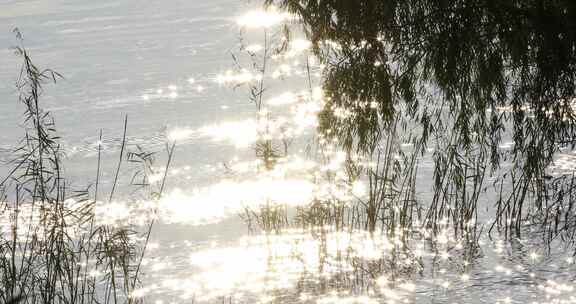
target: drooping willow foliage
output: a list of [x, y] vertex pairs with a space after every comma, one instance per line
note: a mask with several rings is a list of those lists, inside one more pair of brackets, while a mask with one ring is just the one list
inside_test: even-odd
[[[549, 238], [572, 236], [576, 227], [573, 207], [573, 179], [569, 176], [553, 177], [546, 172], [560, 148], [573, 146], [576, 141], [574, 102], [576, 93], [576, 2], [569, 0], [502, 0], [433, 0], [266, 0], [266, 5], [274, 4], [297, 15], [305, 33], [312, 42], [315, 54], [326, 64], [323, 86], [327, 99], [321, 118], [321, 131], [327, 136], [335, 136], [347, 151], [374, 156], [380, 153], [388, 135], [403, 134], [401, 142], [413, 144], [412, 155], [432, 151], [434, 161], [433, 198], [425, 219], [431, 226], [446, 218], [463, 228], [475, 223], [481, 195], [489, 185], [497, 195], [486, 204], [495, 205], [496, 223], [508, 234], [518, 234], [527, 223], [539, 223]], [[406, 167], [415, 161], [404, 161]], [[396, 148], [399, 153], [407, 149]]]

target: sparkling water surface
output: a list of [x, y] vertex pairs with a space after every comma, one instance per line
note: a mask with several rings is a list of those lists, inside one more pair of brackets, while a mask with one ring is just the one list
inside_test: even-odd
[[[364, 193], [361, 182], [340, 190], [328, 181], [313, 182], [314, 172], [340, 172], [344, 158], [337, 150], [329, 152], [330, 162], [316, 162], [307, 148], [314, 142], [315, 116], [323, 104], [318, 75], [323, 67], [308, 56], [309, 43], [301, 38], [291, 41], [288, 53], [274, 62], [274, 67], [264, 75], [236, 68], [232, 54], [240, 54], [240, 42], [250, 40], [245, 50], [260, 55], [265, 49], [262, 38], [279, 22], [292, 17], [280, 12], [262, 13], [255, 4], [239, 0], [101, 1], [32, 1], [0, 0], [0, 145], [0, 159], [7, 160], [13, 147], [22, 134], [22, 111], [14, 85], [18, 75], [20, 60], [10, 48], [18, 43], [11, 29], [16, 27], [24, 34], [24, 43], [37, 66], [52, 68], [64, 76], [56, 85], [46, 85], [42, 105], [53, 114], [66, 153], [65, 172], [78, 187], [93, 183], [99, 145], [102, 149], [103, 188], [112, 181], [122, 137], [124, 117], [128, 117], [127, 145], [158, 153], [158, 170], [150, 179], [156, 182], [164, 178], [165, 144], [176, 141], [175, 155], [168, 172], [166, 193], [160, 201], [144, 264], [142, 286], [133, 295], [157, 304], [180, 303], [576, 303], [574, 260], [570, 251], [556, 245], [550, 252], [528, 233], [523, 238], [508, 241], [482, 234], [479, 248], [470, 249], [464, 240], [455, 239], [447, 233], [440, 233], [432, 243], [416, 236], [407, 243], [397, 238], [331, 227], [288, 228], [272, 233], [252, 232], [240, 216], [247, 208], [256, 208], [272, 200], [293, 208], [307, 204], [312, 200], [336, 195], [344, 202]], [[103, 223], [130, 221], [139, 226], [146, 222], [150, 206], [146, 200], [119, 200], [98, 208]], [[280, 160], [273, 170], [262, 171], [253, 146], [261, 134], [290, 140], [290, 155]], [[260, 77], [270, 78], [264, 100], [266, 111], [256, 109], [247, 89], [236, 85], [260, 81]], [[429, 198], [431, 189], [425, 184], [433, 172], [431, 160], [422, 158], [419, 171], [419, 199]], [[554, 169], [560, 174], [572, 171], [574, 161], [570, 153], [562, 154]], [[122, 174], [119, 185], [128, 186], [131, 173]], [[127, 189], [119, 197], [131, 197]]]

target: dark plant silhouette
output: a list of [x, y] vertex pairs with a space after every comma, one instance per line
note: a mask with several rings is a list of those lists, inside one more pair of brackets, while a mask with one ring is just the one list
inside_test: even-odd
[[[475, 221], [478, 203], [486, 189], [486, 176], [497, 175], [497, 182], [493, 183], [496, 194], [496, 223], [507, 234], [519, 235], [525, 223], [539, 223], [548, 237], [573, 235], [575, 225], [572, 210], [574, 189], [570, 178], [551, 178], [546, 170], [561, 147], [574, 147], [576, 140], [574, 101], [576, 94], [576, 6], [573, 1], [447, 1], [413, 0], [408, 1], [266, 0], [266, 4], [275, 4], [298, 16], [305, 33], [312, 42], [315, 53], [326, 65], [324, 89], [328, 98], [321, 119], [321, 128], [326, 136], [338, 138], [342, 146], [352, 153], [358, 152], [376, 158], [379, 146], [391, 134], [396, 134], [401, 142], [413, 144], [410, 153], [417, 155], [432, 151], [435, 167], [433, 183], [435, 194], [426, 217], [427, 226], [436, 229], [438, 222], [448, 219], [462, 228]], [[512, 162], [512, 167], [501, 168], [503, 161]], [[513, 142], [511, 148], [502, 147], [508, 141]]]
[[[22, 70], [17, 82], [20, 101], [24, 107], [24, 137], [13, 151], [12, 169], [7, 176], [0, 181], [0, 212], [5, 230], [0, 235], [0, 301], [4, 303], [106, 303], [135, 302], [139, 300], [132, 297], [132, 293], [138, 286], [138, 276], [153, 224], [153, 220], [144, 235], [145, 242], [136, 244], [133, 240], [137, 232], [131, 224], [113, 225], [97, 221], [95, 209], [98, 202], [98, 192], [100, 176], [100, 144], [98, 148], [98, 162], [96, 166], [96, 182], [92, 198], [90, 188], [79, 191], [71, 191], [63, 174], [62, 163], [63, 155], [52, 115], [43, 109], [40, 102], [44, 84], [55, 81], [62, 76], [51, 70], [43, 70], [34, 65], [23, 43], [20, 31], [14, 30], [21, 45], [14, 50], [23, 60]], [[146, 175], [153, 159], [151, 153], [140, 152], [127, 152], [129, 161], [143, 166], [142, 186], [148, 187]], [[153, 199], [159, 199], [165, 184], [165, 175], [160, 190], [150, 193]], [[109, 198], [111, 202], [118, 181], [117, 174]], [[175, 146], [171, 145], [166, 172]], [[121, 152], [118, 169], [125, 160]], [[124, 123], [124, 140], [126, 136], [127, 118]], [[126, 146], [126, 139], [121, 146], [122, 153]]]

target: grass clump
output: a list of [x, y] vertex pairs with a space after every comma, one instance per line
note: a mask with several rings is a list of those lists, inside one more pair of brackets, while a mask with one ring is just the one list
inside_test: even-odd
[[[70, 190], [69, 183], [63, 175], [63, 154], [52, 115], [41, 107], [40, 101], [44, 85], [62, 78], [57, 72], [48, 69], [42, 70], [34, 64], [23, 45], [21, 32], [14, 30], [21, 44], [14, 51], [24, 61], [17, 82], [20, 103], [24, 106], [24, 136], [12, 153], [12, 168], [7, 176], [0, 182], [0, 217], [1, 221], [0, 242], [0, 301], [4, 303], [133, 303], [139, 301], [131, 295], [138, 285], [138, 275], [151, 228], [147, 230], [143, 241], [139, 232], [130, 224], [100, 222], [96, 217], [98, 204], [102, 203], [98, 197], [100, 178], [100, 144], [98, 148], [98, 162], [96, 166], [96, 181], [92, 192], [90, 188], [79, 191]], [[131, 160], [145, 165], [151, 161], [151, 154], [128, 153]], [[124, 150], [126, 143], [124, 139], [117, 170], [124, 161]], [[109, 194], [109, 201], [113, 200], [114, 190]], [[124, 122], [125, 138], [127, 121]], [[114, 189], [117, 182], [117, 177], [114, 181]]]

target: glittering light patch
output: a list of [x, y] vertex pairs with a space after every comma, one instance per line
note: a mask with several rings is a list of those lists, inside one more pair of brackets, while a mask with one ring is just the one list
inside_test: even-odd
[[175, 141], [179, 141], [188, 139], [196, 133], [194, 130], [187, 128], [177, 127], [170, 130], [169, 129], [167, 136], [169, 140], [173, 142]]
[[231, 141], [239, 148], [247, 147], [258, 140], [259, 136], [258, 132], [259, 128], [259, 124], [254, 120], [249, 119], [244, 121], [234, 122], [227, 122], [203, 127], [199, 129], [201, 136], [209, 137], [216, 141]]
[[274, 8], [275, 7], [271, 7], [267, 10], [256, 10], [248, 12], [237, 19], [237, 24], [240, 26], [250, 28], [268, 28], [290, 20], [294, 20], [294, 16], [288, 13], [279, 11]]
[[163, 221], [193, 225], [198, 225], [218, 222], [227, 217], [233, 216], [248, 208], [256, 209], [267, 204], [283, 204], [291, 206], [303, 205], [309, 203], [314, 196], [314, 185], [304, 180], [290, 179], [261, 179], [237, 182], [233, 181], [223, 181], [216, 184], [187, 193], [179, 189], [175, 189], [161, 199], [158, 206], [160, 215]]

